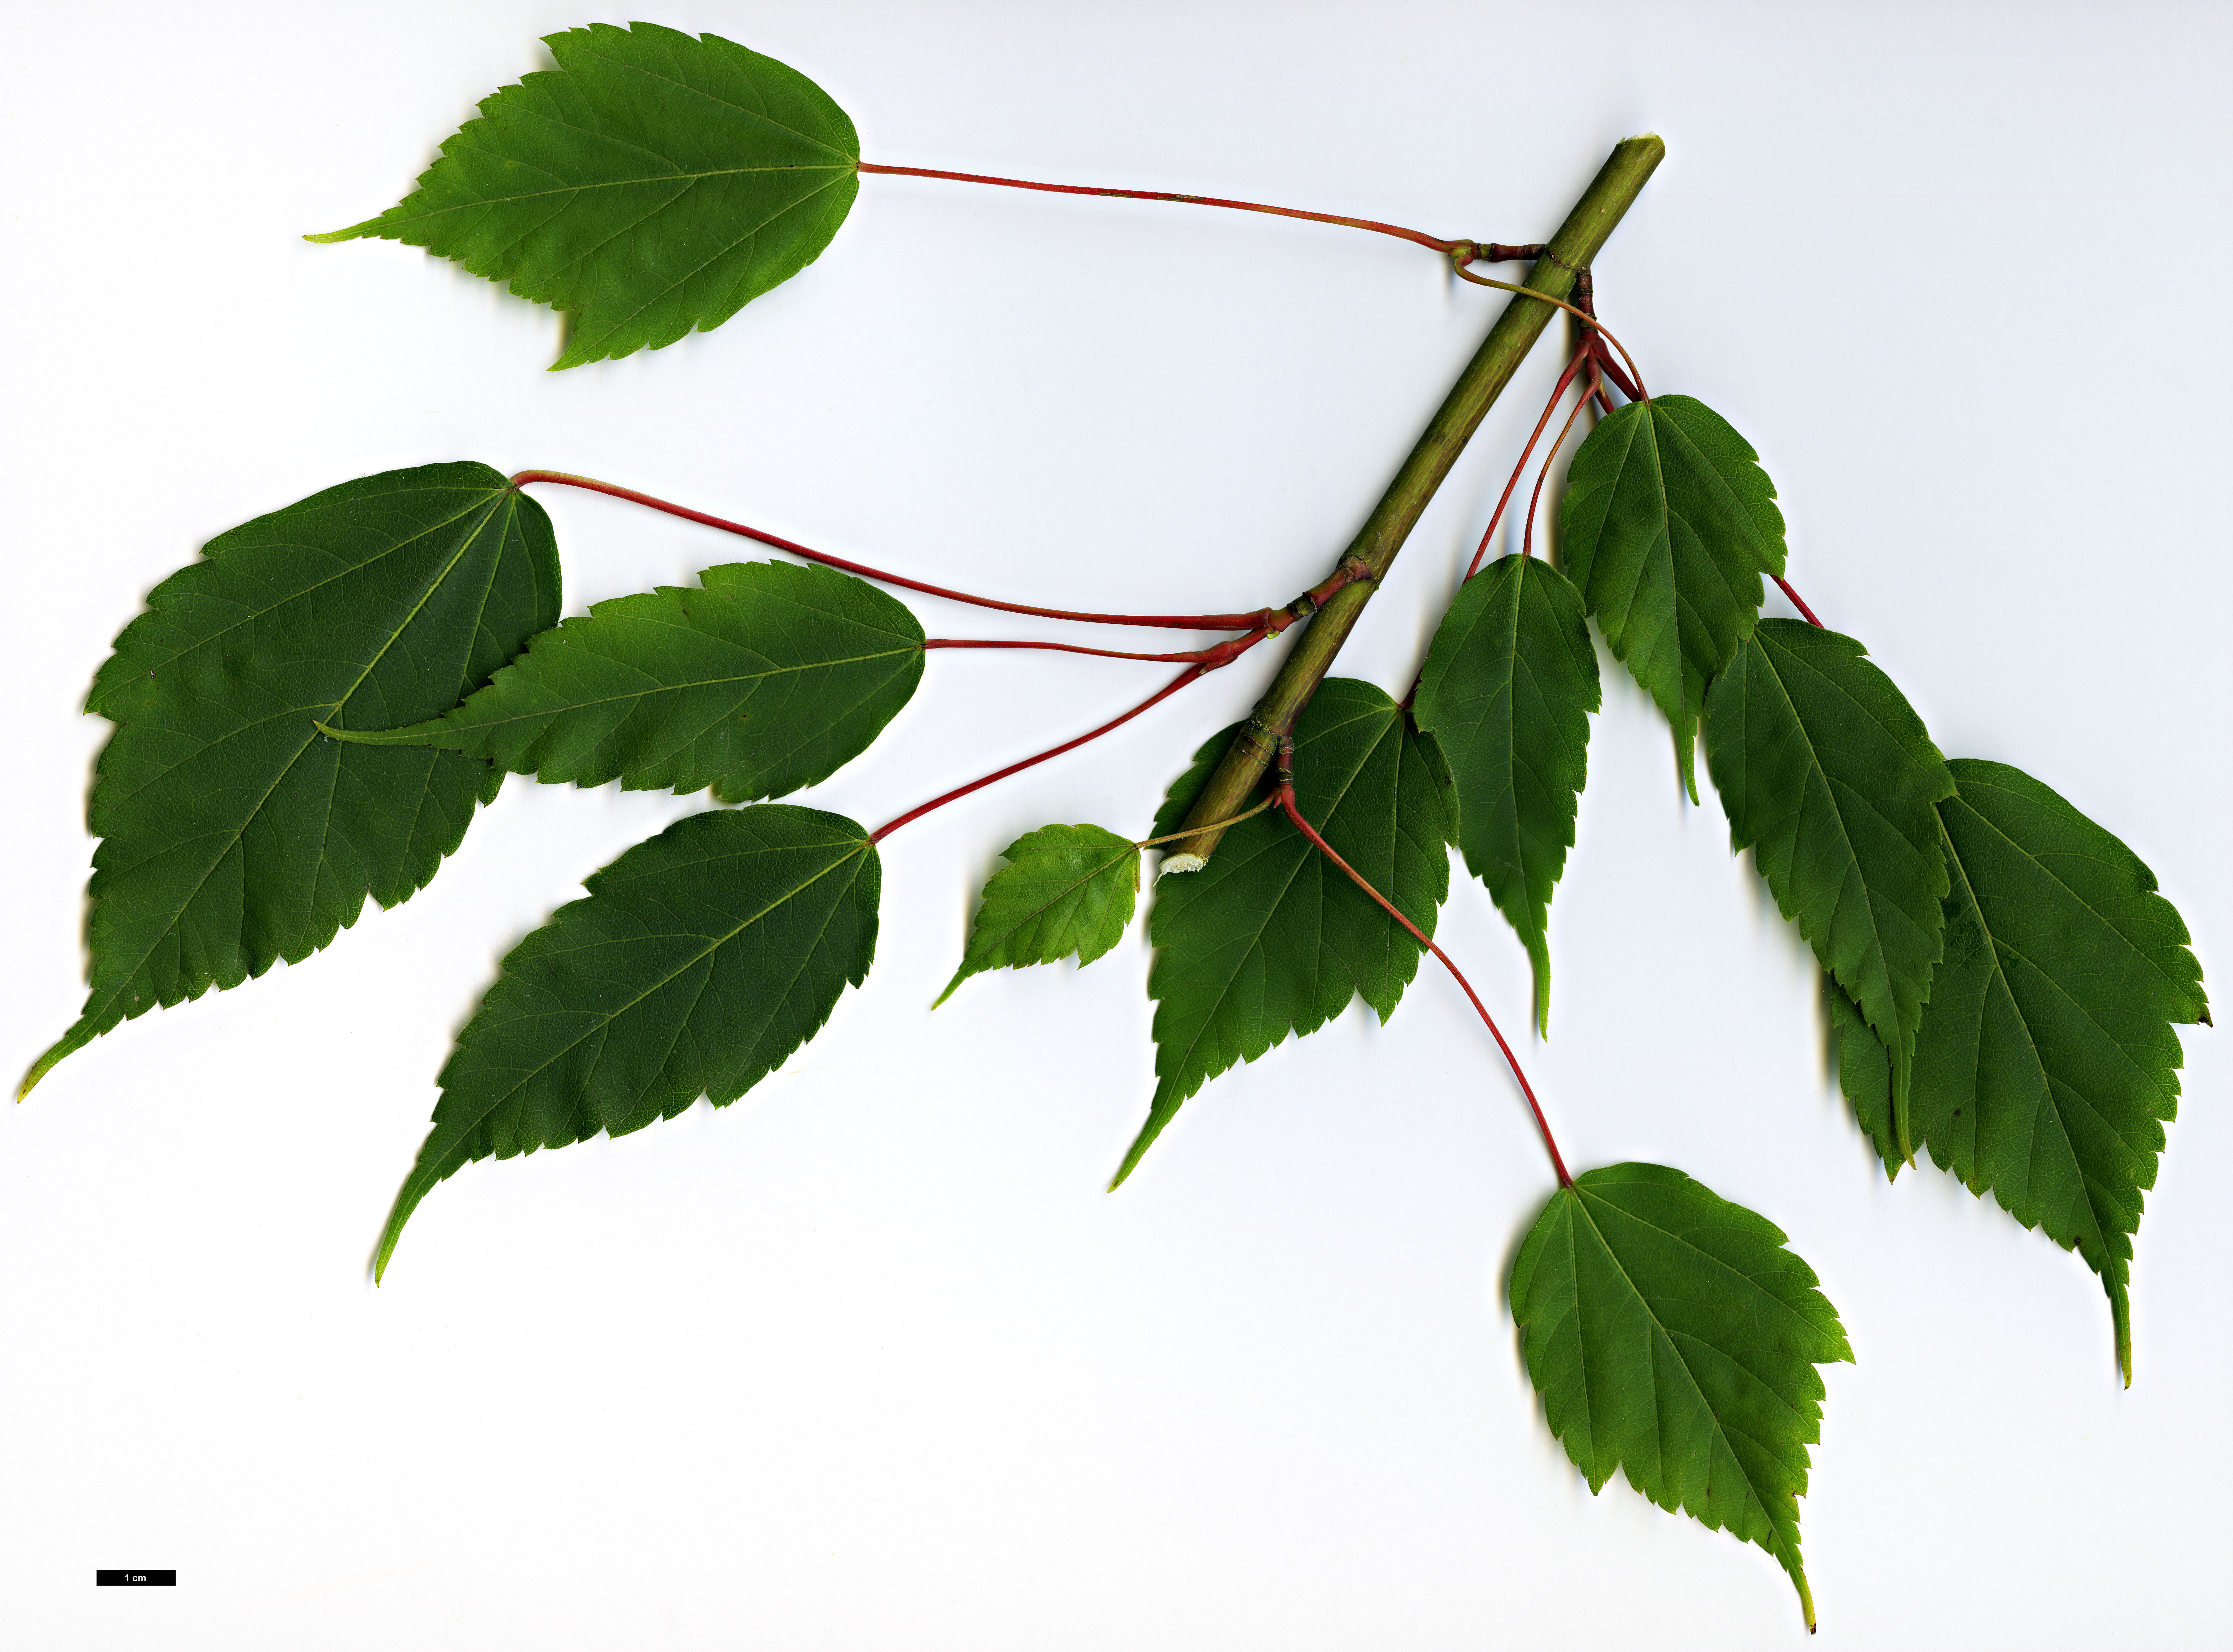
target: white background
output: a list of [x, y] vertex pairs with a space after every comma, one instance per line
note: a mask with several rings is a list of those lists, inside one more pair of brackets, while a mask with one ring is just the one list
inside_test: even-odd
[[[1143, 939], [1097, 963], [980, 979], [931, 1015], [999, 847], [1050, 819], [1144, 831], [1162, 786], [1269, 674], [1270, 648], [1110, 739], [894, 836], [876, 973], [791, 1065], [732, 1108], [455, 1176], [422, 1206], [377, 1291], [366, 1262], [435, 1098], [431, 1079], [501, 954], [616, 852], [705, 801], [511, 783], [433, 886], [303, 966], [131, 1024], [62, 1064], [0, 1130], [0, 1636], [23, 1648], [1754, 1648], [1800, 1643], [1798, 1609], [1772, 1560], [1612, 1485], [1593, 1499], [1540, 1423], [1501, 1297], [1512, 1247], [1551, 1185], [1521, 1105], [1454, 990], [1423, 974], [1388, 1028], [1362, 1012], [1208, 1087], [1120, 1194], [1101, 1192], [1152, 1089]], [[542, 63], [537, 36], [602, 16], [573, 1], [283, 4], [11, 6], [6, 59], [8, 763], [0, 1060], [20, 1070], [76, 1014], [88, 768], [106, 725], [77, 714], [86, 681], [149, 587], [221, 530], [352, 476], [454, 458], [598, 474], [934, 580], [1080, 608], [1243, 608], [1283, 599], [1324, 574], [1501, 303], [1400, 242], [1228, 214], [874, 178], [821, 262], [721, 329], [658, 353], [552, 375], [557, 318], [410, 249], [301, 242], [394, 201], [479, 97]], [[1619, 136], [1657, 129], [1670, 158], [1598, 265], [1604, 311], [1659, 388], [1700, 395], [1749, 435], [1781, 491], [1797, 588], [1892, 673], [1949, 752], [2019, 764], [2125, 837], [2184, 914], [2213, 985], [2233, 966], [2228, 812], [2226, 11], [2222, 6], [887, 6], [666, 0], [657, 20], [732, 36], [813, 75], [856, 119], [869, 159], [1260, 198], [1514, 241], [1547, 234]], [[2223, 1033], [2185, 1030], [2187, 1096], [2137, 1243], [2135, 1388], [2116, 1384], [2106, 1301], [2083, 1265], [1927, 1167], [1887, 1187], [1826, 1081], [1812, 964], [1706, 805], [1679, 801], [1664, 724], [1610, 662], [1576, 849], [1554, 907], [1552, 1042], [1523, 1048], [1574, 1162], [1669, 1161], [1783, 1226], [1846, 1318], [1860, 1363], [1834, 1369], [1803, 1533], [1826, 1646], [2223, 1646], [2233, 1149]], [[802, 800], [875, 823], [951, 784], [1085, 728], [1147, 691], [1160, 667], [949, 653], [876, 750]], [[1422, 522], [1341, 667], [1401, 691], [1546, 384], [1547, 343]], [[570, 609], [754, 552], [706, 531], [552, 489]], [[1526, 1022], [1525, 959], [1477, 885], [1457, 884], [1442, 934], [1512, 1027]], [[175, 1566], [175, 1590], [94, 1590], [94, 1568]], [[921, 602], [934, 634], [997, 634], [988, 616]]]

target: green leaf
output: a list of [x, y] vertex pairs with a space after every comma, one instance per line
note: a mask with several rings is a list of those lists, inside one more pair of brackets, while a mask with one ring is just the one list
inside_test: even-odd
[[[1150, 974], [1158, 1081], [1149, 1117], [1111, 1185], [1122, 1182], [1188, 1096], [1236, 1062], [1253, 1060], [1291, 1034], [1307, 1035], [1337, 1016], [1358, 994], [1386, 1021], [1419, 966], [1420, 946], [1275, 810], [1234, 825], [1202, 870], [1159, 881], [1149, 933], [1159, 949]], [[1431, 739], [1415, 732], [1400, 707], [1376, 686], [1350, 679], [1327, 678], [1300, 717], [1295, 732], [1294, 775], [1299, 808], [1338, 852], [1429, 936], [1449, 881], [1447, 847], [1455, 825], [1448, 771]], [[1175, 830], [1226, 746], [1230, 731], [1205, 745], [1159, 813], [1154, 836]]]
[[1946, 946], [1916, 1044], [1911, 1108], [1914, 1128], [1933, 1159], [1980, 1195], [1988, 1189], [2015, 1218], [2077, 1252], [2101, 1278], [2111, 1304], [2119, 1365], [2129, 1386], [2132, 1369], [2128, 1286], [2133, 1239], [2177, 1105], [2182, 1053], [2173, 1024], [2207, 1023], [2209, 1010], [2186, 928], [2147, 868], [2126, 846], [2041, 783], [2008, 765], [1965, 758], [1950, 765], [1960, 792], [1940, 805], [1953, 881], [1946, 904]]
[[601, 23], [545, 37], [558, 69], [532, 74], [485, 98], [403, 201], [371, 220], [309, 240], [385, 237], [422, 247], [570, 315], [573, 328], [558, 368], [667, 346], [693, 329], [710, 330], [814, 260], [830, 242], [857, 192], [858, 141], [851, 120], [815, 83], [784, 65], [726, 40], [640, 23], [625, 29]]
[[618, 777], [624, 789], [713, 790], [726, 803], [778, 796], [821, 780], [867, 748], [912, 694], [921, 676], [924, 634], [908, 608], [863, 580], [827, 568], [762, 562], [713, 567], [700, 574], [701, 589], [666, 588], [605, 602], [531, 640], [525, 653], [462, 706], [412, 726], [345, 737], [372, 745], [429, 745], [463, 751], [547, 782], [597, 785]]
[[1834, 1310], [1775, 1226], [1670, 1167], [1634, 1162], [1588, 1171], [1553, 1195], [1521, 1245], [1510, 1277], [1510, 1302], [1548, 1425], [1597, 1493], [1618, 1467], [1643, 1496], [1768, 1550], [1792, 1577], [1811, 1631], [1815, 1613], [1800, 1560], [1796, 1497], [1805, 1493], [1826, 1390], [1816, 1366], [1854, 1358]]
[[[1832, 977], [1822, 977], [1822, 999], [1830, 1021], [1830, 1032], [1841, 1090], [1852, 1109], [1858, 1124], [1869, 1139], [1891, 1180], [1908, 1162], [1894, 1133], [1891, 1107], [1891, 1055], [1851, 999]], [[1930, 1022], [1930, 1010], [1927, 1005], [1917, 1033]]]
[[601, 1131], [617, 1137], [681, 1112], [704, 1094], [718, 1107], [737, 1099], [823, 1026], [843, 988], [866, 978], [876, 936], [881, 862], [864, 829], [843, 816], [785, 804], [689, 816], [586, 879], [589, 897], [568, 904], [512, 951], [443, 1070], [433, 1128], [397, 1200], [377, 1251], [374, 1278], [385, 1269], [405, 1222], [429, 1190], [469, 1161], [575, 1143]]
[[1672, 721], [1683, 779], [1695, 803], [1692, 739], [1708, 686], [1752, 630], [1763, 595], [1761, 576], [1784, 569], [1783, 521], [1774, 502], [1775, 491], [1750, 446], [1716, 413], [1689, 397], [1667, 396], [1624, 406], [1599, 423], [1574, 455], [1560, 516], [1559, 561], [1598, 621], [1611, 647]]
[[1707, 707], [1707, 757], [1739, 850], [1750, 848], [1777, 901], [1893, 1054], [1895, 1135], [1903, 1138], [1904, 1077], [1941, 946], [1947, 875], [1934, 804], [1954, 792], [1954, 780], [1913, 709], [1856, 641], [1794, 621], [1765, 620], [1713, 686]]
[[91, 990], [81, 1020], [31, 1068], [25, 1092], [56, 1062], [122, 1020], [305, 958], [355, 920], [367, 896], [390, 907], [423, 887], [460, 840], [477, 803], [492, 799], [503, 776], [456, 753], [349, 746], [320, 736], [316, 725], [378, 725], [429, 715], [476, 688], [561, 608], [558, 561], [547, 517], [489, 466], [456, 463], [385, 473], [339, 485], [219, 536], [193, 563], [159, 584], [97, 676], [88, 706], [120, 724], [100, 758], [88, 814], [100, 843], [90, 887]]
[[1447, 613], [1431, 645], [1415, 702], [1417, 726], [1433, 735], [1449, 762], [1455, 788], [1459, 847], [1527, 947], [1533, 965], [1538, 1031], [1546, 1031], [1550, 978], [1546, 930], [1548, 904], [1574, 837], [1578, 799], [1585, 780], [1589, 721], [1600, 702], [1597, 663], [1579, 592], [1544, 562], [1507, 556], [1467, 582]]
[[1120, 940], [1134, 914], [1139, 881], [1140, 849], [1135, 842], [1093, 824], [1051, 825], [1025, 835], [1001, 852], [1009, 863], [994, 873], [986, 886], [962, 962], [936, 1003], [941, 1005], [967, 978], [990, 969], [1051, 963], [1074, 953], [1082, 967], [1104, 954]]

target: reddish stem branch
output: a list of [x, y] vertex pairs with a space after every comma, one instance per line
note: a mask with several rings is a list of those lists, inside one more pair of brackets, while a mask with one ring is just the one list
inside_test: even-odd
[[1559, 435], [1543, 461], [1531, 498], [1524, 525], [1522, 556], [1532, 556], [1532, 532], [1543, 486], [1558, 453], [1573, 426], [1597, 392], [1600, 380], [1593, 371], [1590, 386], [1571, 412]]
[[1823, 623], [1782, 576], [1772, 574], [1770, 576], [1798, 609], [1809, 624], [1818, 628], [1825, 628]]
[[1082, 622], [1145, 628], [1215, 630], [1283, 629], [1291, 620], [1279, 620], [1277, 610], [1259, 610], [1252, 613], [1178, 615], [1134, 615], [1071, 611], [1002, 602], [916, 581], [818, 551], [758, 529], [685, 507], [636, 491], [576, 475], [542, 470], [527, 470], [509, 478], [515, 488], [542, 482], [562, 484], [622, 499], [760, 543], [812, 562], [884, 583], [982, 608], [1040, 617]]
[[1539, 1102], [1507, 1042], [1469, 982], [1443, 951], [1333, 849], [1301, 814], [1295, 803], [1290, 767], [1292, 746], [1290, 742], [1282, 748], [1277, 801], [1292, 823], [1326, 856], [1443, 965], [1469, 999], [1498, 1045], [1528, 1104], [1561, 1187], [1572, 1188], [1573, 1183]]
[[1196, 663], [1162, 688], [1116, 718], [1085, 734], [994, 771], [939, 796], [889, 821], [869, 836], [872, 842], [879, 842], [904, 825], [948, 803], [1014, 774], [1067, 752], [1106, 734], [1147, 711], [1215, 667]]
[[1401, 238], [1452, 257], [1462, 254], [1469, 260], [1494, 263], [1533, 255], [1540, 250], [1465, 240], [1443, 240], [1418, 231], [1378, 221], [1230, 199], [1174, 192], [1061, 185], [933, 169], [875, 164], [863, 161], [856, 167], [860, 172], [915, 177], [1073, 195], [1084, 195], [1195, 205], [1262, 213], [1367, 231]]
[[1232, 662], [1269, 634], [1260, 628], [1204, 649], [1157, 654], [1103, 649], [1040, 641], [953, 639], [933, 638], [924, 641], [923, 649], [975, 649], [1053, 651], [1138, 661], [1205, 664], [1213, 669]]
[[1534, 447], [1554, 410], [1587, 356], [1587, 348], [1577, 348], [1559, 377], [1503, 491], [1467, 571], [1466, 577], [1469, 580], [1478, 569]]

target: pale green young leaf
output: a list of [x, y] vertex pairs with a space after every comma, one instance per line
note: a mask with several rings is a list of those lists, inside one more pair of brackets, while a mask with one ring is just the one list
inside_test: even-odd
[[1548, 1425], [1596, 1493], [1618, 1468], [1643, 1496], [1768, 1550], [1792, 1577], [1811, 1631], [1816, 1616], [1800, 1558], [1796, 1498], [1808, 1487], [1808, 1447], [1818, 1441], [1824, 1385], [1816, 1366], [1854, 1357], [1835, 1311], [1775, 1226], [1670, 1167], [1634, 1162], [1588, 1171], [1554, 1194], [1524, 1239], [1510, 1274], [1509, 1299]]
[[868, 747], [912, 694], [921, 676], [924, 634], [908, 608], [863, 580], [829, 568], [759, 562], [706, 569], [697, 589], [667, 587], [608, 601], [533, 638], [524, 654], [464, 704], [424, 723], [343, 737], [372, 745], [428, 745], [461, 751], [548, 782], [596, 785], [618, 778], [624, 789], [705, 790], [728, 803], [775, 797], [820, 781]]
[[1535, 1018], [1539, 1031], [1546, 1031], [1550, 980], [1546, 910], [1574, 836], [1579, 797], [1585, 780], [1589, 717], [1600, 706], [1598, 667], [1579, 595], [1563, 576], [1540, 560], [1507, 556], [1467, 582], [1444, 616], [1429, 652], [1415, 703], [1416, 725], [1435, 738], [1451, 769], [1457, 806], [1457, 840], [1471, 871], [1481, 879], [1527, 947], [1533, 969]]
[[934, 1006], [943, 1003], [967, 978], [990, 969], [1047, 964], [1074, 954], [1082, 967], [1103, 955], [1120, 940], [1135, 912], [1141, 850], [1135, 842], [1092, 824], [1051, 824], [1025, 835], [1001, 851], [1008, 864], [996, 871], [986, 882], [961, 964]]
[[1574, 455], [1560, 516], [1559, 561], [1597, 619], [1611, 647], [1671, 720], [1683, 778], [1695, 802], [1692, 742], [1709, 680], [1722, 671], [1754, 626], [1763, 595], [1761, 576], [1784, 569], [1784, 527], [1773, 486], [1749, 445], [1717, 414], [1691, 397], [1664, 396], [1624, 406], [1598, 424]]
[[824, 1025], [843, 989], [866, 978], [876, 937], [881, 862], [864, 829], [840, 816], [779, 803], [691, 816], [635, 847], [585, 881], [588, 896], [566, 906], [513, 949], [442, 1070], [433, 1126], [397, 1200], [377, 1250], [375, 1277], [385, 1269], [406, 1221], [431, 1188], [468, 1162], [570, 1144], [602, 1133], [617, 1136], [676, 1115], [704, 1094], [718, 1107], [737, 1099]]
[[1980, 1195], [1989, 1189], [2015, 1218], [2077, 1252], [2101, 1277], [2112, 1309], [2117, 1357], [2127, 1384], [2132, 1370], [2128, 1283], [2133, 1239], [2178, 1102], [2182, 1052], [2173, 1024], [2208, 1022], [2208, 1006], [2186, 928], [2146, 866], [2123, 843], [2039, 781], [2008, 765], [1966, 758], [1950, 764], [1959, 794], [1940, 804], [1953, 883], [1946, 900], [1946, 944], [1917, 1039], [1911, 1092], [1913, 1129], [1933, 1159]]
[[478, 687], [562, 606], [556, 546], [545, 513], [486, 465], [452, 463], [386, 473], [341, 485], [229, 531], [205, 546], [204, 557], [158, 584], [97, 675], [88, 707], [120, 724], [98, 760], [88, 821], [97, 836], [88, 933], [91, 990], [81, 1018], [30, 1070], [24, 1091], [61, 1058], [124, 1019], [262, 974], [277, 960], [301, 961], [355, 920], [367, 897], [394, 906], [426, 884], [503, 779], [485, 764], [446, 751], [367, 749], [324, 738], [316, 725], [381, 725], [430, 715]]
[[857, 192], [858, 141], [851, 120], [817, 85], [792, 68], [726, 40], [639, 23], [625, 28], [599, 23], [545, 37], [557, 69], [531, 74], [480, 101], [480, 114], [448, 140], [411, 195], [375, 218], [310, 240], [386, 237], [424, 248], [570, 315], [572, 332], [557, 368], [667, 346], [694, 329], [708, 331], [814, 260], [830, 242]]
[[[1158, 1082], [1149, 1116], [1115, 1178], [1121, 1183], [1186, 1099], [1217, 1073], [1325, 1024], [1360, 995], [1385, 1021], [1417, 969], [1422, 948], [1275, 810], [1233, 826], [1203, 869], [1159, 880], [1149, 931], [1158, 949], [1150, 975]], [[1368, 682], [1329, 677], [1304, 711], [1295, 731], [1294, 777], [1299, 808], [1338, 852], [1429, 936], [1449, 888], [1448, 844], [1455, 826], [1448, 771], [1430, 738], [1419, 734], [1389, 695]], [[1225, 747], [1228, 734], [1207, 743], [1159, 812], [1154, 836], [1174, 831]]]
[[1906, 1070], [1941, 947], [1947, 876], [1935, 804], [1954, 792], [1953, 778], [1912, 707], [1854, 640], [1794, 621], [1764, 620], [1713, 686], [1707, 706], [1707, 757], [1739, 850], [1750, 849], [1777, 901], [1893, 1054], [1895, 1135], [1898, 1135]]

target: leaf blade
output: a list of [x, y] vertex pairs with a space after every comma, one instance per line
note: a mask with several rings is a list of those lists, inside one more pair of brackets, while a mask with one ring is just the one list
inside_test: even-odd
[[1811, 1630], [1815, 1614], [1800, 1555], [1797, 1504], [1809, 1479], [1807, 1447], [1819, 1441], [1823, 1384], [1816, 1366], [1853, 1358], [1843, 1329], [1813, 1273], [1774, 1225], [1669, 1167], [1631, 1163], [1590, 1170], [1553, 1195], [1516, 1253], [1507, 1291], [1529, 1371], [1551, 1428], [1596, 1493], [1618, 1468], [1643, 1496], [1765, 1548], [1791, 1576]]
[[2133, 1239], [2177, 1106], [2182, 1053], [2173, 1025], [2206, 1022], [2209, 1011], [2184, 925], [2137, 855], [2041, 783], [2008, 765], [1963, 758], [1950, 765], [1961, 790], [1941, 805], [1953, 883], [1947, 897], [1947, 953], [1917, 1037], [1912, 1091], [1917, 1134], [1935, 1161], [1981, 1196], [1988, 1190], [2015, 1219], [2078, 1253], [2101, 1278], [2111, 1305], [2118, 1363], [2129, 1387], [2132, 1364], [2128, 1287]]
[[1457, 810], [1457, 842], [1473, 874], [1481, 881], [1527, 949], [1533, 973], [1537, 1030], [1546, 1032], [1550, 973], [1546, 911], [1575, 833], [1579, 797], [1585, 782], [1589, 717], [1601, 705], [1598, 670], [1579, 592], [1556, 570], [1532, 558], [1507, 556], [1466, 582], [1436, 632], [1416, 699], [1416, 724], [1436, 738], [1451, 768]]
[[570, 315], [575, 326], [557, 368], [667, 346], [693, 330], [710, 330], [817, 258], [834, 237], [857, 192], [858, 137], [845, 113], [805, 75], [730, 41], [640, 23], [625, 28], [599, 23], [545, 37], [558, 68], [531, 74], [481, 101], [479, 116], [451, 137], [409, 197], [374, 218], [309, 240], [387, 237], [424, 248]]
[[[1149, 932], [1159, 950], [1150, 971], [1158, 1083], [1148, 1117], [1110, 1185], [1121, 1185], [1188, 1096], [1237, 1062], [1252, 1061], [1289, 1036], [1313, 1032], [1361, 995], [1385, 1021], [1419, 966], [1420, 946], [1281, 816], [1269, 812], [1236, 823], [1203, 869], [1159, 881]], [[1452, 829], [1448, 771], [1430, 738], [1416, 733], [1394, 700], [1369, 682], [1328, 677], [1297, 722], [1294, 771], [1299, 806], [1330, 843], [1429, 936], [1449, 885], [1448, 843]], [[1157, 816], [1155, 836], [1173, 830], [1226, 745], [1223, 733], [1205, 745]]]
[[986, 885], [961, 964], [933, 1006], [942, 1005], [967, 978], [993, 968], [1050, 964], [1074, 953], [1081, 968], [1105, 954], [1120, 940], [1136, 909], [1141, 852], [1136, 843], [1096, 825], [1047, 825], [1017, 840], [1001, 852], [1009, 864], [994, 873]]
[[463, 752], [547, 782], [690, 792], [710, 787], [724, 803], [770, 798], [821, 781], [866, 749], [912, 696], [923, 673], [923, 632], [908, 608], [866, 582], [834, 569], [769, 562], [722, 565], [702, 571], [699, 588], [670, 587], [610, 600], [530, 640], [526, 651], [465, 703], [426, 722], [343, 737], [374, 745], [428, 745]]
[[589, 891], [514, 948], [444, 1067], [433, 1127], [389, 1215], [374, 1260], [377, 1283], [410, 1216], [431, 1189], [466, 1163], [631, 1132], [680, 1113], [703, 1094], [719, 1107], [736, 1099], [811, 1038], [825, 1023], [843, 988], [863, 980], [875, 954], [882, 866], [865, 829], [844, 817], [791, 805], [765, 804], [691, 816], [628, 850], [584, 881]]
[[1729, 819], [1733, 848], [1751, 850], [1784, 915], [1792, 920], [1893, 1054], [1894, 1131], [1904, 1138], [1904, 1097], [1917, 1024], [1942, 946], [1947, 876], [1935, 806], [1956, 784], [1912, 707], [1854, 640], [1794, 621], [1763, 620], [1712, 688], [1706, 712], [1709, 766]]
[[1694, 736], [1709, 680], [1722, 670], [1754, 625], [1764, 595], [1760, 576], [1782, 572], [1785, 530], [1773, 487], [1750, 446], [1719, 415], [1691, 397], [1667, 396], [1627, 405], [1599, 422], [1575, 453], [1560, 513], [1559, 560], [1616, 654], [1675, 726], [1679, 768], [1693, 803], [1697, 797], [1692, 757]]
[[387, 472], [337, 485], [218, 536], [196, 561], [158, 584], [96, 676], [88, 706], [119, 724], [98, 760], [88, 822], [100, 838], [90, 889], [91, 991], [79, 1021], [31, 1068], [20, 1095], [65, 1056], [127, 1018], [260, 975], [279, 960], [300, 962], [353, 922], [368, 897], [391, 907], [425, 886], [502, 778], [483, 765], [445, 751], [378, 751], [322, 738], [316, 725], [423, 714], [478, 687], [528, 636], [554, 620], [561, 598], [555, 541], [544, 514], [488, 466], [466, 463]]

